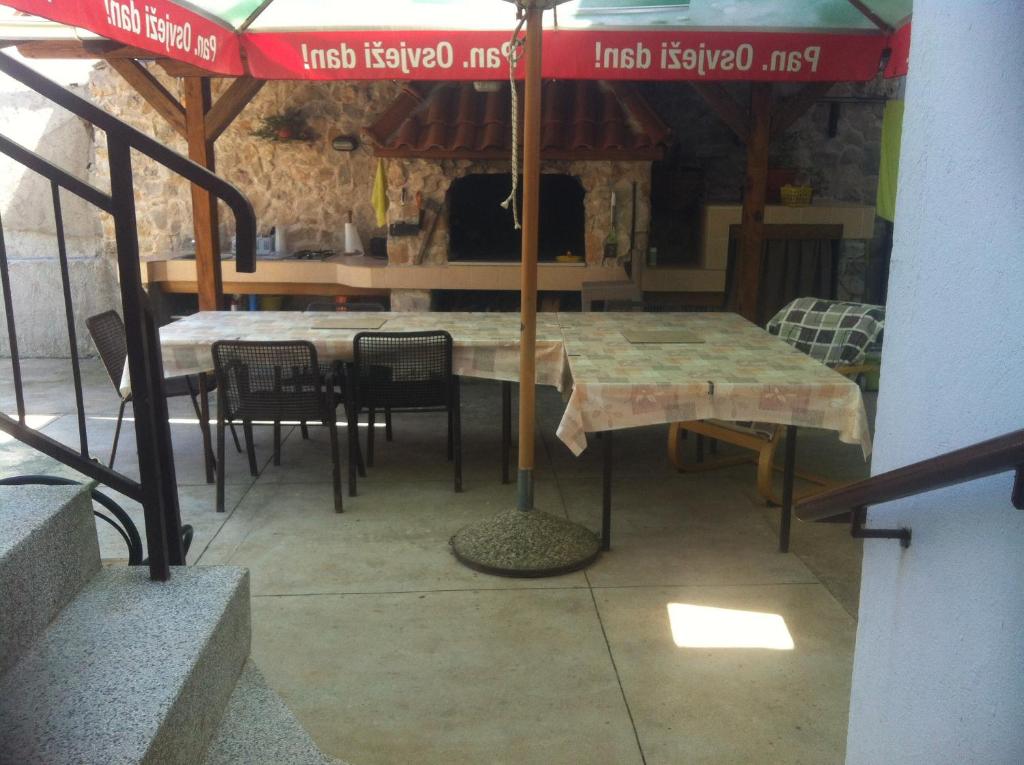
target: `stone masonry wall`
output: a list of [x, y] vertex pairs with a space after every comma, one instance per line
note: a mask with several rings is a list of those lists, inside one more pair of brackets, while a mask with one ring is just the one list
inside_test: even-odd
[[[818, 102], [770, 146], [770, 166], [794, 168], [815, 190], [815, 197], [873, 205], [877, 190], [882, 116], [884, 104], [879, 102], [841, 104], [836, 136], [828, 136], [829, 103]], [[663, 84], [645, 83], [639, 87], [655, 110], [672, 129], [675, 140], [671, 161], [681, 166], [701, 168], [704, 175], [704, 195], [708, 201], [739, 202], [745, 174], [745, 147], [693, 89], [684, 85], [667, 87]], [[879, 220], [872, 242], [844, 241], [840, 261], [839, 291], [842, 298], [862, 299], [867, 258], [881, 250], [884, 237], [883, 224]], [[865, 83], [838, 83], [828, 93], [833, 96], [895, 97], [900, 81], [879, 78]], [[746, 85], [727, 85], [727, 89], [739, 103], [744, 104], [748, 91]], [[777, 96], [787, 94], [795, 86], [778, 86]]]
[[[611, 227], [611, 196], [614, 191], [617, 195], [616, 230], [620, 244], [620, 256], [624, 257], [628, 245], [631, 222], [629, 218], [632, 183], [637, 182], [637, 231], [646, 232], [650, 217], [650, 162], [613, 162], [609, 161], [567, 162], [552, 161], [543, 163], [541, 172], [573, 175], [580, 180], [585, 192], [585, 259], [588, 266], [602, 266], [603, 242]], [[403, 185], [407, 190], [407, 199], [411, 200], [417, 192], [422, 192], [425, 202], [440, 208], [453, 180], [470, 174], [483, 173], [510, 173], [510, 163], [494, 161], [443, 160], [388, 160], [389, 196], [392, 204], [388, 215], [397, 219], [401, 214], [399, 202]], [[426, 236], [425, 232], [418, 236], [394, 238], [389, 242], [389, 263], [399, 265], [412, 265]], [[442, 214], [422, 262], [438, 264], [447, 262], [448, 242], [447, 216]]]
[[[336, 134], [359, 135], [400, 92], [394, 83], [332, 83], [268, 82], [215, 144], [217, 173], [236, 185], [251, 199], [261, 231], [276, 225], [285, 225], [289, 248], [343, 248], [343, 231], [349, 210], [367, 248], [371, 236], [385, 233], [377, 226], [370, 200], [377, 161], [369, 144], [361, 143], [354, 152], [334, 152], [329, 143]], [[610, 225], [610, 196], [614, 189], [618, 194], [617, 233], [621, 242], [627, 242], [630, 228], [628, 201], [633, 180], [638, 183], [638, 230], [645, 231], [649, 220], [650, 162], [545, 162], [542, 172], [566, 173], [579, 177], [586, 192], [586, 257], [588, 264], [600, 265], [603, 240]], [[143, 257], [162, 256], [193, 234], [189, 185], [142, 156], [135, 160], [140, 251]], [[440, 210], [452, 179], [471, 173], [509, 173], [510, 163], [457, 160], [390, 159], [386, 160], [391, 221], [402, 218], [401, 191], [405, 187], [410, 203], [419, 191], [426, 205]], [[186, 142], [107, 66], [100, 63], [89, 83], [90, 96], [102, 107], [184, 154]], [[318, 138], [309, 143], [267, 141], [250, 135], [260, 125], [260, 116], [276, 114], [301, 106]], [[411, 265], [426, 235], [425, 231], [418, 236], [394, 238], [389, 243], [389, 260], [394, 265]], [[442, 214], [423, 262], [444, 263], [447, 259], [447, 218]], [[229, 211], [221, 206], [221, 241], [227, 244], [234, 226]], [[178, 82], [154, 66], [149, 69], [173, 93], [180, 95]], [[106, 150], [99, 136], [97, 150], [99, 172], [105, 167]], [[215, 79], [214, 99], [224, 83]]]
[[[333, 151], [330, 140], [337, 135], [355, 135], [389, 105], [400, 89], [392, 83], [312, 83], [307, 82], [268, 82], [216, 142], [216, 173], [239, 187], [251, 200], [261, 232], [277, 224], [286, 227], [289, 248], [343, 248], [344, 224], [350, 211], [366, 246], [376, 227], [370, 200], [376, 160], [365, 143], [352, 152]], [[142, 257], [165, 256], [175, 240], [193, 237], [190, 185], [142, 156], [136, 156], [137, 216]], [[98, 64], [89, 83], [90, 96], [98, 105], [181, 153], [187, 153], [187, 143], [106, 64]], [[250, 135], [260, 127], [260, 116], [277, 114], [294, 107], [302, 107], [317, 138], [311, 142], [273, 142]], [[229, 209], [221, 205], [221, 242], [227, 245], [234, 227]], [[148, 68], [175, 96], [182, 97], [178, 80], [165, 75], [158, 66]], [[106, 148], [100, 135], [97, 148], [99, 173], [105, 172]], [[214, 100], [230, 81], [214, 79]]]

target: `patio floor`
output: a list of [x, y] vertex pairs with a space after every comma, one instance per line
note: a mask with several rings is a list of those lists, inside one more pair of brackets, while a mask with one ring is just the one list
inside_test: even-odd
[[[542, 580], [500, 579], [472, 572], [453, 560], [447, 539], [464, 524], [512, 506], [515, 487], [500, 484], [500, 392], [497, 383], [464, 382], [465, 493], [453, 494], [441, 415], [395, 415], [395, 442], [378, 439], [377, 463], [341, 516], [332, 511], [329, 458], [324, 428], [312, 427], [310, 441], [286, 427], [281, 466], [271, 465], [270, 428], [256, 428], [260, 478], [250, 477], [244, 458], [228, 445], [226, 514], [214, 513], [214, 489], [204, 481], [199, 430], [187, 399], [172, 401], [173, 434], [183, 519], [197, 529], [189, 563], [245, 565], [252, 574], [253, 657], [324, 751], [359, 765], [394, 763], [840, 763], [844, 754], [861, 551], [844, 526], [795, 524], [791, 554], [776, 553], [777, 512], [757, 501], [750, 466], [681, 476], [668, 467], [664, 426], [617, 433], [612, 549], [584, 572]], [[535, 504], [598, 529], [601, 464], [598, 448], [576, 458], [553, 436], [563, 405], [555, 390], [540, 389]], [[723, 611], [671, 608], [673, 604], [729, 609], [738, 620], [752, 612], [780, 616], [792, 639], [793, 650], [726, 646], [737, 637], [759, 641], [753, 625], [719, 633], [700, 647], [679, 647], [673, 637], [670, 613], [721, 615]], [[68, 361], [24, 360], [28, 411], [46, 434], [69, 443], [78, 443]], [[858, 448], [842, 444], [831, 433], [802, 431], [798, 455], [800, 467], [845, 479], [868, 474]], [[83, 360], [90, 443], [96, 456], [106, 457], [119, 403], [97, 360]], [[5, 436], [0, 436], [0, 475], [42, 472], [73, 473]], [[117, 468], [137, 474], [130, 420], [123, 432]], [[9, 363], [0, 362], [0, 409], [14, 411]], [[120, 539], [103, 528], [100, 538], [105, 557], [124, 558]], [[140, 528], [142, 515], [125, 499]]]

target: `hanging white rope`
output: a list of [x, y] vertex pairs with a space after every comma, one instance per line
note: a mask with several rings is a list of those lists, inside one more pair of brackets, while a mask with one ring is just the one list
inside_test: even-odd
[[515, 79], [515, 71], [518, 63], [522, 56], [524, 42], [520, 37], [520, 33], [526, 21], [525, 10], [521, 2], [517, 1], [517, 14], [518, 22], [513, 32], [508, 54], [511, 101], [512, 143], [511, 172], [511, 191], [509, 195], [500, 205], [505, 209], [512, 207], [514, 228], [519, 231], [521, 227], [519, 219], [517, 194], [518, 188], [519, 172], [518, 97]]

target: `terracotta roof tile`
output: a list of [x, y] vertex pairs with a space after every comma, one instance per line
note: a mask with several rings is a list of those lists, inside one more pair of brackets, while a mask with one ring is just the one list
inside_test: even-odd
[[[366, 129], [378, 156], [439, 158], [504, 159], [509, 155], [511, 140], [509, 94], [507, 84], [496, 92], [479, 93], [468, 83], [438, 83], [422, 91], [422, 98], [404, 96], [385, 111], [384, 116]], [[670, 132], [637, 92], [626, 84], [589, 81], [549, 81], [544, 83], [541, 123], [541, 145], [544, 159], [657, 159], [663, 156]], [[520, 98], [520, 128], [522, 117], [522, 102]]]

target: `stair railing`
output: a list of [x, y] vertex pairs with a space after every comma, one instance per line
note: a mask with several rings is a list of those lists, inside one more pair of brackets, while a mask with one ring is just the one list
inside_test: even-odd
[[[0, 53], [0, 71], [106, 133], [111, 191], [106, 192], [74, 176], [30, 150], [0, 134], [0, 152], [50, 181], [75, 396], [79, 442], [76, 450], [28, 426], [7, 251], [0, 220], [0, 284], [5, 308], [17, 417], [0, 412], [0, 429], [35, 449], [142, 504], [151, 579], [168, 580], [171, 565], [184, 565], [185, 561], [158, 330], [149, 298], [143, 289], [136, 221], [131, 151], [136, 150], [223, 201], [233, 212], [236, 229], [236, 269], [241, 272], [254, 272], [256, 223], [251, 204], [238, 189], [199, 165], [173, 151], [4, 53]], [[137, 481], [107, 467], [90, 455], [85, 419], [70, 280], [60, 197], [63, 189], [113, 217], [123, 319], [125, 326], [140, 477]]]
[[864, 527], [867, 507], [1004, 472], [1016, 471], [1015, 479], [1011, 493], [1011, 503], [1018, 509], [1024, 509], [1024, 430], [1018, 430], [1007, 434], [812, 496], [798, 503], [794, 513], [803, 521], [826, 521], [849, 517], [853, 536], [859, 538], [898, 538], [904, 547], [910, 545], [911, 529], [869, 529]]

